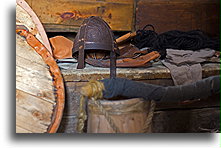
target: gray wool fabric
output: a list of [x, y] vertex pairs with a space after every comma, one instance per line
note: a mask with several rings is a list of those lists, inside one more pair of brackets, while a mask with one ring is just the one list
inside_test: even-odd
[[170, 70], [171, 74], [174, 84], [175, 85], [189, 84], [200, 80], [202, 79], [202, 68], [200, 64], [201, 63], [207, 61], [207, 59], [211, 57], [215, 54], [215, 50], [209, 49], [210, 48], [206, 48], [205, 49], [197, 50], [199, 51], [183, 50], [167, 49], [167, 54], [166, 58], [162, 63]]
[[100, 81], [105, 85], [105, 90], [103, 92], [103, 96], [107, 99], [112, 98], [118, 96], [123, 96], [129, 98], [142, 98], [146, 100], [152, 100], [164, 102], [174, 102], [188, 100], [192, 100], [202, 98], [206, 98], [212, 95], [212, 94], [216, 94], [220, 92], [220, 76], [214, 76], [189, 84], [186, 85], [172, 86], [165, 87], [141, 82], [138, 82], [126, 79], [120, 78], [104, 79]]

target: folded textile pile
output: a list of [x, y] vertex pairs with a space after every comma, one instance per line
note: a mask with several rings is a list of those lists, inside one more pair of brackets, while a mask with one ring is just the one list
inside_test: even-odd
[[214, 50], [207, 48], [206, 49], [202, 49], [197, 51], [185, 50], [181, 50], [167, 49], [167, 54], [166, 59], [161, 62], [170, 70], [171, 74], [173, 80], [175, 85], [189, 84], [200, 80], [202, 79], [202, 68], [200, 64], [200, 63], [208, 61], [209, 59], [215, 55], [215, 50]]

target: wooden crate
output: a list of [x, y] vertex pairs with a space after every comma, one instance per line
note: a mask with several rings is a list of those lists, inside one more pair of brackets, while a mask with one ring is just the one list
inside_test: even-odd
[[134, 9], [134, 0], [77, 0], [37, 0], [39, 1], [33, 0], [26, 0], [32, 8], [34, 10], [46, 29], [47, 32], [76, 32], [84, 19], [90, 16], [101, 16], [110, 26], [113, 30], [120, 31], [129, 31], [133, 29]]
[[[175, 103], [157, 103], [155, 114], [153, 120], [153, 124], [152, 131], [155, 132], [165, 133], [166, 132], [211, 132], [209, 131], [215, 132], [219, 127], [219, 108], [220, 104], [219, 95], [216, 95], [209, 98], [202, 98], [202, 100], [188, 104], [183, 104], [179, 102]], [[85, 85], [89, 80], [100, 80], [105, 78], [109, 78], [109, 69], [91, 67], [87, 67], [82, 70], [78, 69], [68, 70], [63, 70], [62, 72], [66, 87], [66, 104], [63, 119], [59, 128], [59, 132], [72, 133], [76, 133], [77, 119], [77, 115], [79, 107], [80, 91], [81, 86]], [[117, 68], [117, 77], [126, 78], [133, 80], [154, 84], [166, 86], [174, 85], [171, 77], [169, 69], [163, 66], [159, 65], [154, 67], [146, 68]], [[206, 64], [202, 66], [203, 70], [203, 78], [208, 77], [214, 75], [219, 75], [220, 68], [220, 64]]]
[[165, 32], [171, 30], [180, 30], [187, 31], [189, 30], [200, 29], [213, 36], [219, 36], [219, 16], [220, 18], [219, 11], [219, 0], [140, 0], [137, 1], [136, 18], [136, 29], [142, 29], [146, 24], [150, 24], [154, 25], [155, 29], [159, 33]]

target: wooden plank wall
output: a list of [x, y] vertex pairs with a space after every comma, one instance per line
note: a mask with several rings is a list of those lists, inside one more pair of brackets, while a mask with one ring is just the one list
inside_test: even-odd
[[136, 29], [142, 29], [146, 24], [150, 24], [154, 25], [157, 32], [160, 33], [171, 30], [181, 30], [185, 31], [197, 29], [200, 29], [212, 36], [219, 36], [219, 0], [37, 0], [26, 0], [32, 8], [36, 13], [44, 25], [47, 32], [77, 32], [80, 25], [86, 17], [93, 15], [96, 16], [101, 16], [111, 27], [115, 31], [132, 31]]
[[136, 19], [136, 29], [142, 29], [146, 24], [150, 24], [154, 25], [156, 31], [159, 33], [177, 29], [178, 30], [188, 31], [189, 30], [200, 29], [212, 36], [219, 36], [219, 16], [220, 18], [219, 12], [220, 8], [219, 7], [219, 0], [137, 0]]
[[75, 0], [26, 0], [29, 4], [36, 13], [41, 21], [42, 21], [45, 27], [47, 32], [68, 32], [77, 31], [79, 27], [82, 23], [84, 19], [90, 16], [101, 16], [110, 26], [113, 30], [124, 31], [133, 30], [133, 22], [134, 1], [132, 0]]

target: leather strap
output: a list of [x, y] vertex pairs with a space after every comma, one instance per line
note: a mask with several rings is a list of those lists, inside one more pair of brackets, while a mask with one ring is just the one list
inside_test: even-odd
[[54, 59], [45, 46], [32, 34], [27, 30], [25, 26], [24, 27], [20, 26], [16, 26], [16, 33], [21, 36], [25, 38], [28, 44], [41, 56], [45, 63], [49, 66], [49, 70], [53, 78], [53, 82], [54, 86], [55, 86], [57, 103], [55, 108], [54, 115], [52, 119], [52, 123], [48, 130], [49, 133], [55, 133], [57, 130], [60, 124], [62, 118], [64, 106], [64, 101], [65, 97], [64, 92], [64, 85], [62, 76], [59, 68], [56, 63]]
[[110, 66], [109, 64], [110, 70], [110, 78], [115, 78], [116, 76], [116, 55], [114, 51], [111, 51], [110, 54]]
[[83, 47], [81, 46], [79, 46], [83, 48], [78, 48], [80, 49], [78, 55], [78, 62], [77, 69], [83, 69], [85, 66], [85, 61], [84, 63], [85, 59], [85, 55]]
[[[78, 49], [79, 47], [78, 54], [78, 62], [77, 69], [83, 69], [85, 66], [85, 51], [84, 53], [85, 45], [85, 35], [84, 31], [85, 33], [86, 27], [86, 25], [88, 21], [86, 18], [85, 22], [81, 25], [79, 32], [79, 40], [77, 46]], [[83, 33], [81, 33], [82, 31]]]
[[138, 48], [131, 44], [127, 45], [119, 50], [120, 54], [120, 56], [118, 56], [118, 59], [127, 58], [136, 58], [137, 56], [138, 55], [145, 54], [149, 53], [147, 51], [145, 52], [139, 50]]
[[130, 32], [116, 39], [117, 44], [120, 44], [129, 40], [136, 36], [136, 32]]
[[[133, 67], [147, 67], [151, 66], [150, 60], [151, 61], [160, 57], [160, 54], [158, 52], [154, 51], [152, 52], [142, 56], [140, 56], [136, 58], [131, 58], [117, 59], [116, 62], [116, 67], [122, 67], [126, 68]], [[91, 65], [99, 67], [103, 67], [107, 68], [110, 67], [110, 62], [109, 58], [108, 60], [101, 60], [93, 59], [89, 58], [91, 59], [86, 59], [86, 62]]]

